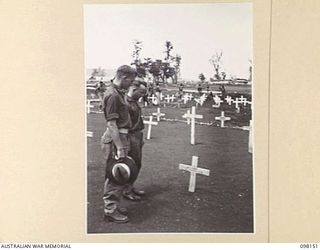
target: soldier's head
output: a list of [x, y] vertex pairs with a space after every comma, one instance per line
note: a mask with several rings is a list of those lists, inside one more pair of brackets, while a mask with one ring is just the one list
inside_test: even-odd
[[132, 85], [130, 87], [128, 92], [128, 96], [129, 96], [134, 100], [139, 100], [139, 98], [144, 96], [146, 93], [147, 92], [146, 83], [143, 79], [137, 78], [139, 79], [134, 80]]
[[128, 89], [131, 84], [132, 86], [132, 84], [134, 80], [137, 75], [137, 71], [133, 68], [127, 65], [122, 65], [117, 69], [115, 77], [113, 81], [113, 83], [123, 89]]

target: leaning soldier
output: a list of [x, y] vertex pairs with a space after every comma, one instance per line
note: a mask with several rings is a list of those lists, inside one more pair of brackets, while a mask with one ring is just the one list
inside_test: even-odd
[[[134, 161], [139, 172], [142, 164], [142, 154], [143, 138], [143, 134], [144, 124], [141, 116], [142, 112], [140, 107], [137, 101], [143, 96], [144, 96], [147, 90], [146, 87], [146, 83], [141, 79], [136, 79], [133, 84], [129, 88], [128, 92], [125, 98], [129, 108], [129, 111], [132, 123], [132, 127], [129, 129], [129, 133], [130, 149], [128, 154]], [[132, 201], [138, 201], [141, 199], [141, 195], [145, 195], [145, 191], [139, 190], [133, 186], [134, 182], [127, 185], [123, 193], [124, 197]]]

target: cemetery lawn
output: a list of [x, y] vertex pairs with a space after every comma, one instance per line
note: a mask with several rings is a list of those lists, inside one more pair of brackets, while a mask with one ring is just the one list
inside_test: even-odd
[[[87, 114], [88, 119], [87, 130], [93, 132], [94, 136], [87, 139], [87, 218], [87, 233], [124, 233], [183, 232], [253, 233], [253, 188], [252, 155], [248, 153], [248, 131], [231, 128], [221, 128], [213, 126], [196, 125], [195, 136], [196, 145], [190, 145], [190, 127], [185, 123], [179, 122], [161, 121], [157, 126], [152, 126], [151, 140], [146, 140], [143, 152], [143, 166], [135, 186], [139, 189], [145, 190], [147, 193], [140, 202], [135, 202], [123, 200], [123, 206], [128, 208], [130, 221], [125, 224], [117, 224], [103, 221], [103, 203], [102, 198], [105, 166], [100, 148], [100, 138], [103, 133], [105, 126], [103, 114]], [[191, 165], [192, 155], [199, 156], [198, 167], [210, 169], [210, 176], [196, 175], [196, 189], [194, 193], [188, 192], [190, 173], [179, 169], [179, 163]], [[183, 120], [182, 116], [187, 110], [170, 107], [160, 108], [167, 118], [177, 118]], [[204, 108], [198, 108], [196, 114], [203, 114], [205, 119], [197, 121], [214, 121], [214, 117]], [[144, 116], [156, 111], [156, 107], [143, 109]], [[215, 116], [221, 113], [218, 109]], [[227, 121], [225, 125], [227, 126], [231, 123]]]

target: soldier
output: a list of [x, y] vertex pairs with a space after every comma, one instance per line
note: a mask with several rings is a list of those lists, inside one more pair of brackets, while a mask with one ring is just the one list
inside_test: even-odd
[[199, 97], [202, 93], [202, 83], [200, 82], [199, 81], [197, 89], [199, 94]]
[[223, 100], [226, 96], [226, 91], [224, 85], [222, 85], [224, 84], [220, 85], [219, 89], [221, 92], [222, 98]]
[[[136, 76], [136, 70], [130, 66], [124, 65], [117, 69], [116, 75], [111, 86], [107, 90], [103, 102], [103, 109], [106, 121], [107, 130], [102, 137], [102, 148], [103, 148], [107, 166], [111, 164], [112, 158], [116, 155], [119, 159], [127, 157], [130, 149], [129, 137], [128, 133], [132, 125], [131, 119], [129, 114], [129, 110], [124, 98], [124, 95], [126, 91], [133, 82]], [[105, 220], [112, 221], [118, 223], [124, 223], [128, 221], [128, 217], [122, 213], [118, 205], [124, 188], [125, 186], [114, 182], [106, 176], [105, 178], [103, 199], [104, 203], [104, 216]]]
[[100, 105], [99, 106], [100, 110], [102, 110], [103, 102], [104, 92], [105, 94], [106, 88], [106, 84], [102, 81], [100, 81], [97, 85], [95, 89], [95, 93], [98, 97], [100, 101]]
[[160, 96], [161, 92], [160, 85], [159, 83], [156, 83], [155, 94], [157, 98], [156, 104], [157, 106], [160, 105], [161, 99], [160, 101]]
[[[127, 94], [125, 98], [129, 108], [129, 111], [132, 123], [132, 127], [129, 129], [129, 133], [130, 149], [128, 155], [134, 160], [137, 167], [138, 171], [140, 171], [142, 162], [142, 156], [143, 136], [143, 132], [144, 126], [143, 121], [141, 115], [141, 109], [138, 103], [139, 98], [145, 95], [147, 90], [146, 88], [146, 84], [142, 79], [138, 79], [134, 81], [133, 86], [130, 86]], [[142, 198], [140, 196], [145, 194], [145, 192], [141, 190], [137, 190], [137, 189], [133, 187], [133, 183], [129, 183], [126, 187], [123, 193], [123, 196], [128, 199], [134, 201], [138, 201]]]
[[180, 83], [179, 87], [178, 88], [178, 97], [181, 99], [183, 95], [183, 91], [184, 87], [183, 83]]

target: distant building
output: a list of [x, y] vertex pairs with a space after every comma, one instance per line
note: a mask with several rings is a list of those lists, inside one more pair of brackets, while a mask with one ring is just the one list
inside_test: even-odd
[[222, 84], [226, 84], [243, 85], [248, 85], [249, 83], [248, 79], [234, 78], [236, 79], [232, 79], [218, 80], [213, 80], [208, 83], [220, 85]]

